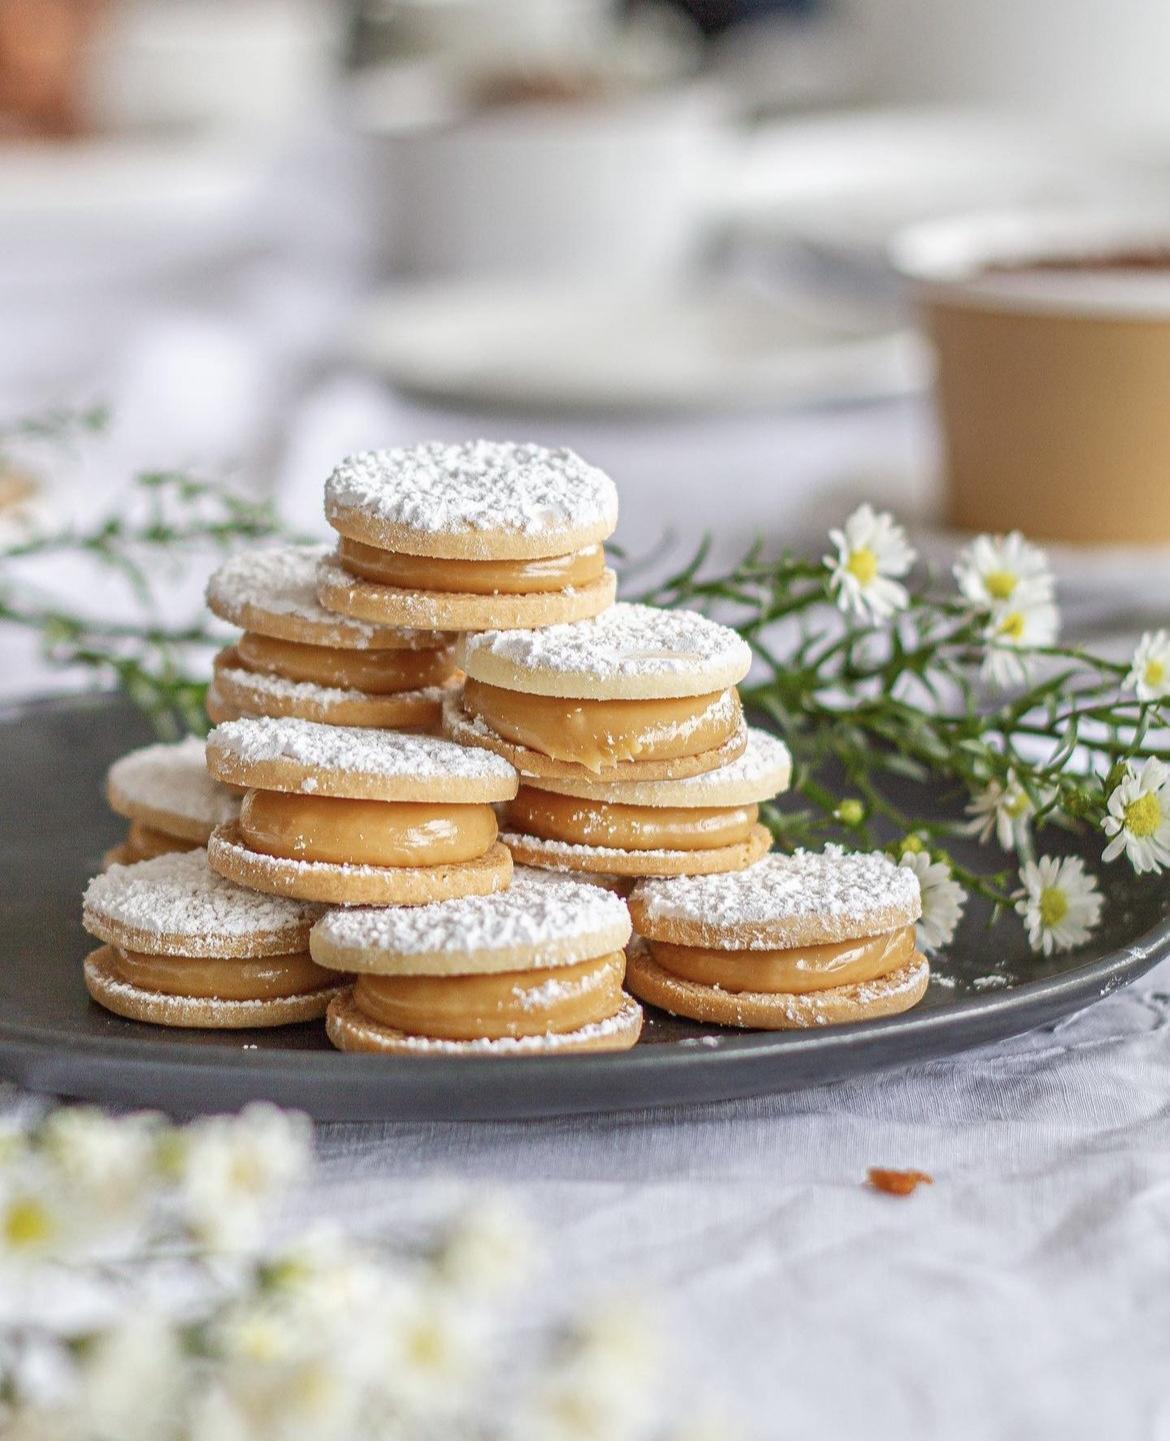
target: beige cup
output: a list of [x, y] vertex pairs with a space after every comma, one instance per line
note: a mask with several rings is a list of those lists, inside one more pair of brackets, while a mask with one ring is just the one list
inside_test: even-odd
[[1018, 528], [1034, 538], [1089, 544], [1170, 544], [1170, 215], [1015, 214], [948, 220], [908, 230], [894, 244], [894, 263], [910, 283], [937, 357], [936, 398], [942, 427], [948, 520], [960, 529], [1002, 531]]

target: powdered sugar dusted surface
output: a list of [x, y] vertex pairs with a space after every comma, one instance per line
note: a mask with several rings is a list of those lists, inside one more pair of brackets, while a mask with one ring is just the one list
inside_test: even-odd
[[917, 916], [920, 908], [920, 890], [916, 873], [878, 852], [852, 853], [832, 845], [819, 853], [798, 851], [790, 855], [771, 853], [744, 870], [727, 874], [648, 880], [636, 888], [647, 920], [668, 919], [698, 923], [714, 929], [745, 928], [811, 919], [829, 922], [833, 926], [864, 926], [871, 915], [895, 908]]
[[343, 627], [373, 637], [375, 627], [339, 616], [320, 605], [316, 595], [316, 567], [331, 551], [326, 545], [291, 545], [267, 549], [249, 550], [230, 559], [212, 574], [206, 589], [207, 602], [216, 610], [230, 616], [238, 615], [247, 605], [310, 623]]
[[322, 911], [318, 905], [264, 895], [236, 885], [210, 870], [204, 849], [170, 854], [127, 866], [117, 865], [90, 881], [84, 896], [85, 911], [127, 930], [152, 936], [185, 938], [193, 944], [186, 954], [214, 956], [224, 940], [238, 942], [259, 932], [267, 935], [288, 932], [293, 950]]
[[486, 654], [505, 660], [521, 671], [585, 676], [601, 684], [647, 677], [691, 677], [697, 672], [732, 669], [740, 680], [750, 670], [751, 649], [735, 631], [694, 612], [620, 602], [593, 619], [536, 629], [484, 632], [462, 636], [459, 645], [461, 662], [470, 675], [476, 675], [476, 657]]
[[153, 811], [170, 813], [211, 829], [237, 817], [240, 799], [207, 773], [204, 741], [196, 737], [188, 737], [178, 742], [149, 745], [119, 758], [109, 769], [107, 780], [119, 806], [148, 808]]
[[[417, 907], [364, 908], [330, 912], [317, 924], [315, 935], [340, 950], [380, 950], [402, 956], [440, 954], [463, 955], [539, 947], [578, 938], [587, 943], [599, 935], [610, 947], [622, 946], [630, 931], [629, 913], [620, 897], [598, 886], [517, 866], [509, 889], [492, 895], [461, 898]], [[584, 952], [560, 955], [562, 964], [597, 954], [586, 946]]]
[[222, 723], [209, 734], [207, 746], [247, 764], [286, 760], [322, 771], [357, 773], [388, 778], [494, 780], [511, 781], [516, 772], [504, 759], [488, 751], [463, 747], [445, 739], [369, 728], [334, 726], [288, 717], [284, 718], [248, 718]]
[[458, 444], [438, 442], [358, 453], [342, 460], [325, 484], [326, 516], [352, 509], [383, 521], [430, 534], [488, 530], [529, 535], [591, 527], [601, 523], [616, 525], [619, 502], [611, 478], [567, 448], [550, 449], [534, 444], [480, 440]]
[[361, 701], [374, 703], [425, 702], [440, 704], [450, 687], [440, 685], [377, 695], [355, 689], [324, 686], [314, 682], [291, 680], [285, 677], [231, 666], [219, 667], [216, 673], [240, 689], [249, 691], [259, 697], [267, 697], [275, 701], [294, 702], [307, 706], [319, 707], [322, 711], [345, 702]]

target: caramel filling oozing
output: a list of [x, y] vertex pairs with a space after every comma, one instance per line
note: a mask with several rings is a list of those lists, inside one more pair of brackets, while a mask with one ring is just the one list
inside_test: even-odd
[[624, 953], [616, 952], [597, 959], [557, 968], [474, 976], [359, 976], [354, 990], [357, 1006], [375, 1021], [410, 1034], [453, 1040], [533, 1036], [567, 1032], [615, 1015], [623, 1003]]
[[746, 841], [758, 816], [757, 805], [720, 808], [678, 808], [626, 805], [564, 796], [523, 786], [508, 808], [508, 827], [529, 835], [567, 843], [635, 851], [663, 849], [685, 851], [709, 850]]
[[574, 762], [596, 771], [607, 765], [634, 760], [666, 760], [697, 755], [721, 745], [737, 732], [742, 714], [735, 690], [682, 698], [638, 700], [569, 699], [512, 691], [469, 679], [464, 688], [464, 707], [504, 739], [557, 760]]
[[530, 560], [474, 560], [427, 557], [383, 550], [342, 536], [338, 546], [338, 558], [343, 568], [363, 579], [408, 590], [486, 595], [552, 593], [589, 584], [599, 578], [605, 570], [604, 548], [597, 544], [571, 554]]
[[221, 959], [153, 955], [115, 949], [115, 967], [121, 979], [139, 988], [168, 995], [205, 999], [238, 1000], [266, 1000], [301, 995], [337, 982], [336, 974], [318, 966], [307, 952], [256, 959]]
[[236, 655], [245, 669], [298, 682], [307, 682], [325, 687], [355, 690], [375, 695], [391, 694], [443, 683], [454, 673], [454, 665], [450, 649], [420, 650], [345, 650], [282, 640], [245, 632], [235, 644]]
[[128, 861], [135, 862], [154, 858], [160, 855], [197, 849], [200, 843], [172, 835], [164, 831], [150, 827], [139, 821], [132, 821], [129, 827], [125, 844]]
[[402, 803], [289, 794], [251, 789], [243, 801], [239, 823], [241, 837], [251, 849], [268, 855], [306, 861], [387, 867], [427, 866], [465, 862], [481, 857], [495, 841], [498, 827], [491, 805]]
[[806, 993], [879, 979], [903, 967], [915, 952], [915, 928], [905, 927], [872, 938], [780, 950], [751, 950], [731, 951], [675, 945], [653, 940], [648, 941], [651, 955], [664, 969], [683, 979], [731, 992]]

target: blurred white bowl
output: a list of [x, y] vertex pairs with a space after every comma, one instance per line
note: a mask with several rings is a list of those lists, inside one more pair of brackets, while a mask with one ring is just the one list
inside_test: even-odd
[[355, 96], [355, 121], [368, 146], [374, 217], [381, 258], [387, 268], [419, 275], [553, 274], [634, 277], [674, 273], [695, 252], [713, 173], [723, 154], [724, 95], [712, 87], [691, 83], [632, 89], [598, 98], [538, 101], [474, 108], [462, 98], [459, 82], [445, 71], [404, 67], [365, 78]]

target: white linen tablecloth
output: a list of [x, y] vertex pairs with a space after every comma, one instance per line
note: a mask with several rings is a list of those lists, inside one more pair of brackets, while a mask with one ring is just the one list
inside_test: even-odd
[[[360, 1231], [399, 1224], [436, 1177], [502, 1188], [528, 1211], [551, 1245], [546, 1299], [615, 1288], [656, 1293], [675, 1333], [685, 1377], [728, 1403], [745, 1436], [916, 1441], [1170, 1438], [1170, 969], [1165, 968], [1052, 1030], [944, 1062], [793, 1095], [682, 1109], [501, 1124], [335, 1125], [321, 1130], [322, 1172], [303, 1202], [305, 1216], [329, 1215]], [[85, 503], [110, 492], [129, 465], [242, 462], [276, 488], [290, 517], [316, 525], [322, 478], [346, 449], [437, 436], [516, 435], [571, 444], [613, 472], [623, 492], [622, 540], [637, 554], [669, 526], [685, 541], [716, 525], [724, 557], [741, 549], [759, 529], [779, 538], [819, 536], [863, 496], [893, 506], [912, 522], [930, 514], [930, 435], [923, 406], [909, 403], [774, 415], [564, 423], [439, 411], [408, 402], [326, 360], [354, 290], [346, 266], [279, 250], [200, 285], [139, 295], [132, 328], [110, 336], [103, 365], [81, 378], [62, 364], [63, 399], [108, 397], [118, 417], [113, 436], [95, 446], [84, 480]], [[26, 645], [7, 635], [0, 644], [0, 695], [9, 699], [53, 684]], [[936, 1181], [904, 1201], [870, 1192], [863, 1179], [872, 1165], [926, 1169]], [[0, 396], [0, 412], [24, 407], [28, 390], [13, 382]], [[53, 359], [41, 356], [38, 396], [52, 394]]]

